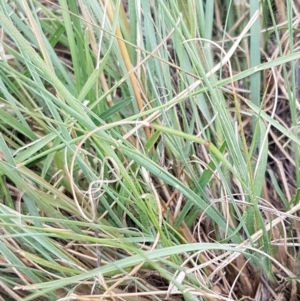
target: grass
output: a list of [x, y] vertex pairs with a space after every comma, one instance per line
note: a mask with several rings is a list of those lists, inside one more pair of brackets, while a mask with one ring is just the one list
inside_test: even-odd
[[299, 67], [298, 18], [300, 6], [289, 0], [282, 3], [266, 0], [258, 5], [258, 1], [112, 1], [77, 0], [31, 1], [1, 1], [0, 6], [1, 33], [0, 90], [0, 300], [143, 300], [297, 300], [299, 296], [299, 180], [298, 89]]

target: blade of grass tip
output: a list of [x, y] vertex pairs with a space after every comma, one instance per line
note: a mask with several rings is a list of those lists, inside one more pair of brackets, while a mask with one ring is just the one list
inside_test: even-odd
[[268, 174], [269, 174], [272, 185], [274, 188], [281, 201], [284, 205], [286, 210], [290, 210], [291, 205], [285, 195], [281, 189], [279, 185], [278, 180], [275, 175], [273, 170], [269, 169], [267, 169]]
[[[111, 52], [112, 47], [113, 43], [113, 40], [111, 40], [109, 47], [101, 61], [98, 67], [92, 72], [91, 72], [89, 77], [86, 82], [82, 88], [81, 92], [79, 93], [78, 98], [79, 101], [83, 101], [87, 94], [92, 88], [92, 87], [96, 85], [100, 76], [102, 83], [104, 79], [106, 78], [102, 79], [103, 71], [104, 68]], [[90, 104], [90, 108], [92, 109], [96, 104], [97, 106], [97, 102], [93, 102], [95, 103]], [[111, 106], [113, 105], [112, 100], [108, 101], [108, 105]], [[107, 95], [107, 99], [110, 99], [109, 95], [108, 97]], [[107, 86], [107, 84], [104, 85]]]
[[16, 166], [15, 161], [4, 139], [3, 138], [2, 134], [0, 134], [0, 151], [1, 151], [3, 155], [0, 156], [4, 158], [0, 158], [3, 159], [5, 159], [9, 165], [11, 165], [12, 169], [17, 168], [17, 164]]
[[31, 157], [40, 152], [41, 149], [51, 142], [57, 137], [56, 133], [54, 133], [52, 132], [34, 141], [33, 143], [27, 144], [25, 148], [19, 148], [14, 154], [15, 157], [16, 155], [16, 161], [21, 163]]
[[130, 97], [123, 100], [122, 100], [115, 105], [114, 105], [100, 115], [99, 118], [100, 118], [105, 121], [106, 121], [112, 116], [116, 113], [120, 113], [122, 110], [124, 108], [129, 105], [132, 101], [132, 97]]
[[256, 107], [252, 102], [248, 102], [246, 99], [245, 102], [250, 108], [253, 112], [262, 118], [271, 125], [278, 130], [284, 135], [290, 139], [294, 142], [299, 146], [300, 146], [300, 141], [298, 137], [288, 129], [287, 129], [283, 126], [276, 120], [275, 120], [259, 108]]
[[[144, 106], [137, 78], [136, 77], [135, 73], [131, 72], [133, 68], [128, 51], [124, 42], [121, 30], [119, 26], [117, 26], [115, 35], [118, 41], [118, 44], [127, 70], [130, 74], [129, 77], [135, 96], [138, 107], [141, 112], [144, 110]], [[107, 9], [107, 13], [111, 23], [114, 23], [115, 18], [119, 16], [115, 13], [119, 11], [118, 8], [115, 12], [114, 10], [111, 1], [108, 1]], [[146, 127], [144, 128], [146, 135], [147, 139], [151, 139], [151, 135], [150, 128]], [[120, 2], [121, 1], [118, 1], [118, 7]], [[141, 118], [145, 119], [145, 116]]]
[[51, 58], [52, 59], [52, 63], [55, 69], [55, 71], [58, 75], [58, 77], [63, 79], [62, 81], [66, 82], [69, 90], [75, 95], [75, 87], [74, 80], [70, 76], [67, 69], [58, 57], [58, 55], [55, 51], [55, 46], [59, 43], [67, 48], [67, 42], [65, 42], [66, 38], [65, 37], [65, 28], [64, 23], [57, 19], [56, 15], [52, 16], [50, 13], [50, 18], [52, 18], [55, 20], [50, 24], [45, 22], [41, 22], [42, 33], [43, 31], [48, 38], [45, 42]]
[[35, 140], [37, 138], [35, 134], [29, 128], [29, 127], [23, 125], [10, 114], [6, 112], [0, 108], [0, 113], [1, 121], [5, 123], [8, 129], [10, 127], [22, 134], [31, 140]]
[[267, 131], [264, 122], [260, 120], [258, 120], [261, 134], [260, 137], [259, 145], [258, 146], [259, 150], [259, 154], [256, 165], [254, 175], [254, 195], [256, 196], [260, 196], [261, 194], [262, 189], [264, 181], [267, 166], [268, 154], [268, 149], [269, 151], [268, 144]]

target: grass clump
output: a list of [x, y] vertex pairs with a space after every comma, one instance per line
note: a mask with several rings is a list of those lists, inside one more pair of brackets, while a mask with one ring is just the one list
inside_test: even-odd
[[0, 87], [0, 264], [1, 300], [229, 300], [278, 300], [282, 298], [297, 300], [299, 292], [298, 278], [299, 180], [298, 90], [299, 82], [298, 21], [296, 17], [300, 7], [288, 0], [284, 5], [267, 0], [258, 5], [258, 1], [101, 1], [85, 0], [33, 1], [4, 1], [0, 3], [1, 36]]

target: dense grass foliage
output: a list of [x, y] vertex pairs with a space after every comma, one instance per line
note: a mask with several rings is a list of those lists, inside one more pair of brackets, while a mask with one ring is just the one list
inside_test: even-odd
[[299, 20], [300, 6], [294, 1], [249, 0], [237, 1], [153, 0], [149, 1], [91, 0], [27, 1], [0, 1], [1, 44], [0, 56], [0, 300], [124, 300], [128, 301], [169, 300], [299, 300], [299, 202], [300, 172], [298, 114], [300, 97], [299, 46]]

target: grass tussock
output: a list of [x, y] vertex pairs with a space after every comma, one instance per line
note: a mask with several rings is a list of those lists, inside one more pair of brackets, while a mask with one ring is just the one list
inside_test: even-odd
[[74, 0], [32, 1], [0, 1], [1, 42], [0, 57], [0, 300], [124, 300], [128, 301], [167, 300], [299, 300], [299, 202], [300, 172], [298, 114], [300, 97], [299, 6], [296, 1], [192, 1], [113, 1]]

